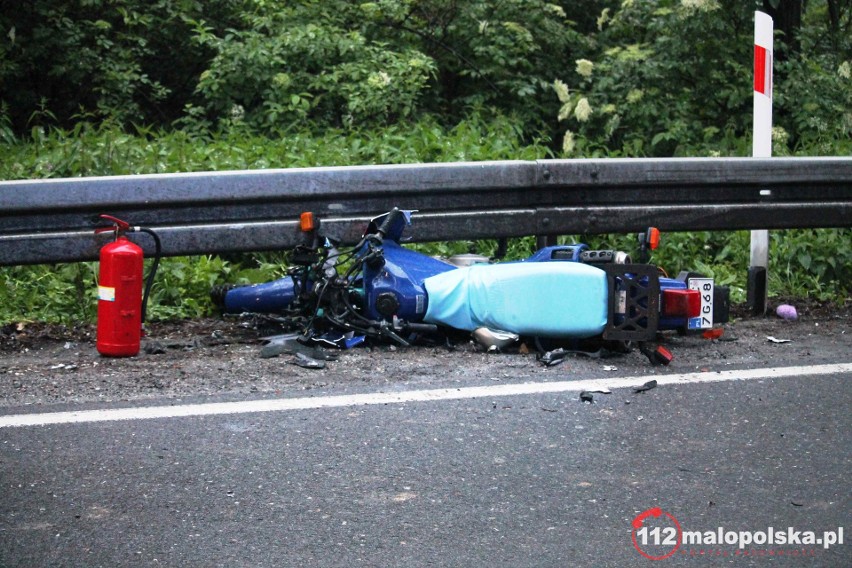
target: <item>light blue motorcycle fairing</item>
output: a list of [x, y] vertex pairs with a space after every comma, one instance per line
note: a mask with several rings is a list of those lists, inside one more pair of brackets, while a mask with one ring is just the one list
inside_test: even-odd
[[531, 262], [488, 265], [475, 265], [446, 272], [425, 279], [424, 283], [428, 296], [428, 305], [424, 321], [469, 331], [482, 327], [530, 336], [584, 338], [600, 335], [607, 323], [608, 293], [606, 272], [598, 268], [575, 262]]

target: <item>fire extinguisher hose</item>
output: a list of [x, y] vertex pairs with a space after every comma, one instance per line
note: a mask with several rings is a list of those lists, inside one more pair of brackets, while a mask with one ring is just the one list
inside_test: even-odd
[[143, 324], [146, 320], [147, 306], [150, 293], [156, 274], [159, 264], [162, 252], [162, 246], [159, 236], [153, 230], [143, 227], [135, 227], [136, 231], [148, 234], [154, 239], [155, 245], [155, 253], [152, 265], [146, 280], [142, 302], [141, 311], [141, 320]]

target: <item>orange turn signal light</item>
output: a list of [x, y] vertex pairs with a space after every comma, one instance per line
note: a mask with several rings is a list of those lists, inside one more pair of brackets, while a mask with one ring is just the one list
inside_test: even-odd
[[655, 250], [658, 248], [660, 240], [660, 230], [654, 227], [650, 227], [648, 230], [648, 246], [651, 250]]
[[316, 229], [316, 225], [314, 216], [312, 212], [303, 212], [300, 216], [300, 230], [303, 232], [310, 232]]

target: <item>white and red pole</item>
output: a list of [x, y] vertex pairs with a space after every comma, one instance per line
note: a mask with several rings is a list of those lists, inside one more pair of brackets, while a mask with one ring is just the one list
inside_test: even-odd
[[[768, 158], [772, 156], [772, 129], [773, 51], [773, 19], [767, 14], [756, 10], [754, 32], [754, 80], [753, 103], [753, 157]], [[767, 230], [751, 230], [750, 264], [748, 278], [748, 304], [754, 313], [765, 314], [767, 301], [767, 276], [769, 237]]]

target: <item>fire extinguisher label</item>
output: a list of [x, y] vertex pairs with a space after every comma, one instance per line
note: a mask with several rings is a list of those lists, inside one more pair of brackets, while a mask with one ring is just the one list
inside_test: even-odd
[[115, 287], [98, 286], [98, 296], [99, 300], [114, 302], [115, 300]]

